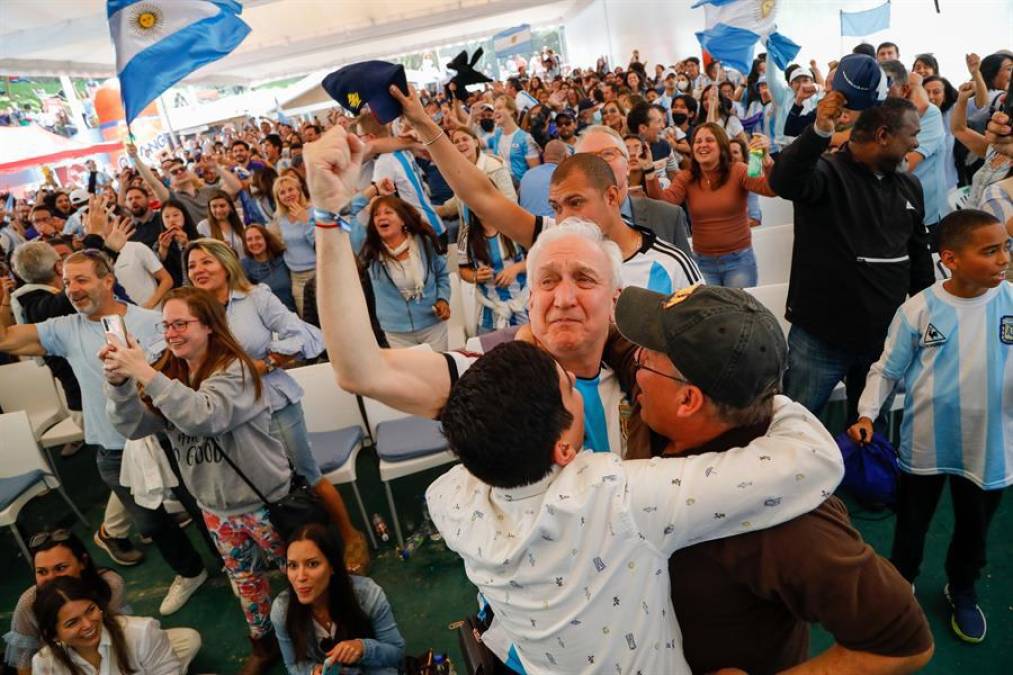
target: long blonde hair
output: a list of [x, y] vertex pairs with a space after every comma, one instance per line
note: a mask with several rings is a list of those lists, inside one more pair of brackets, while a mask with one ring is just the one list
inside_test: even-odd
[[189, 282], [188, 264], [190, 255], [193, 250], [198, 249], [215, 258], [226, 271], [229, 289], [247, 292], [253, 288], [253, 284], [249, 280], [241, 266], [238, 256], [230, 246], [219, 240], [208, 238], [201, 238], [192, 241], [186, 246], [183, 257], [184, 264], [187, 269], [187, 278]]
[[291, 183], [295, 185], [298, 190], [300, 207], [308, 208], [309, 204], [308, 199], [303, 191], [301, 183], [296, 178], [286, 175], [281, 175], [275, 180], [272, 191], [276, 207], [276, 216], [283, 215], [288, 218], [291, 218], [291, 213], [287, 206], [279, 199], [280, 188], [287, 183]]

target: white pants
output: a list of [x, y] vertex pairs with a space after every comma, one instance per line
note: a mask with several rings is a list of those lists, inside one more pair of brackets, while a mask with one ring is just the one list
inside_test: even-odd
[[426, 343], [430, 345], [435, 352], [444, 352], [448, 350], [448, 322], [442, 321], [428, 328], [407, 332], [400, 332], [384, 331], [391, 348], [406, 348]]
[[186, 673], [191, 663], [202, 646], [202, 639], [200, 633], [191, 628], [168, 628], [164, 629], [173, 650], [182, 665], [181, 673]]

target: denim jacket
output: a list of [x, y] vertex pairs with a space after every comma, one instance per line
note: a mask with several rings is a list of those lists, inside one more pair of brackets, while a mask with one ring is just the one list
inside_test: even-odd
[[436, 254], [432, 250], [426, 243], [420, 240], [418, 248], [426, 269], [424, 289], [421, 299], [410, 301], [405, 300], [391, 278], [384, 264], [376, 259], [369, 266], [368, 271], [374, 290], [377, 317], [384, 331], [395, 332], [411, 332], [431, 327], [441, 321], [433, 311], [433, 307], [438, 300], [450, 301], [450, 280], [445, 256]]
[[[363, 639], [364, 650], [362, 658], [355, 666], [365, 675], [397, 675], [403, 661], [406, 643], [399, 631], [390, 606], [381, 587], [370, 578], [352, 575], [351, 579], [354, 592], [361, 608], [370, 619], [375, 637]], [[314, 638], [310, 635], [310, 648], [307, 660], [296, 662], [293, 643], [286, 629], [286, 616], [291, 599], [289, 590], [285, 590], [275, 598], [271, 611], [271, 617], [285, 666], [289, 675], [311, 675], [316, 665], [322, 664], [326, 656]]]

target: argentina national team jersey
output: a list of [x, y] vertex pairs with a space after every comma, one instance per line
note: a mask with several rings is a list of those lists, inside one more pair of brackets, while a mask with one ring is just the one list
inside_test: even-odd
[[539, 151], [537, 144], [529, 133], [519, 129], [511, 134], [504, 134], [502, 128], [498, 127], [489, 141], [489, 148], [491, 152], [502, 159], [508, 166], [515, 183], [519, 182], [528, 169], [528, 159], [538, 159]]
[[396, 187], [396, 195], [417, 209], [425, 222], [431, 226], [437, 235], [442, 235], [445, 231], [445, 226], [433, 207], [424, 184], [424, 177], [421, 170], [408, 151], [399, 149], [397, 152], [380, 154], [375, 160], [372, 181], [378, 183], [385, 178], [391, 179]]
[[[631, 410], [614, 371], [603, 363], [597, 377], [589, 379], [576, 377], [575, 387], [580, 391], [583, 400], [585, 433], [584, 444], [585, 450], [596, 452], [612, 452], [620, 457], [624, 457], [626, 446], [626, 422]], [[481, 355], [472, 353], [446, 352], [445, 355], [452, 364], [451, 371], [451, 383], [455, 382]]]
[[[478, 326], [481, 332], [487, 332], [513, 326], [522, 325], [528, 323], [527, 306], [528, 293], [526, 273], [522, 272], [516, 275], [515, 280], [506, 287], [501, 287], [495, 283], [495, 277], [508, 266], [524, 261], [524, 252], [518, 245], [514, 244], [514, 253], [511, 257], [501, 235], [497, 234], [491, 237], [485, 237], [490, 259], [493, 278], [486, 282], [475, 283], [479, 295], [476, 299], [480, 307]], [[467, 233], [459, 239], [459, 251], [463, 257], [461, 266], [476, 269], [482, 264], [480, 260], [473, 259], [469, 245]]]
[[899, 463], [908, 472], [921, 475], [950, 474], [963, 476], [984, 489], [999, 489], [1013, 484], [1013, 284], [1005, 282], [976, 298], [959, 298], [948, 293], [942, 280], [905, 302], [898, 310], [890, 326], [882, 356], [872, 368], [859, 404], [859, 414], [875, 420], [884, 401], [898, 380], [903, 379], [906, 388]]

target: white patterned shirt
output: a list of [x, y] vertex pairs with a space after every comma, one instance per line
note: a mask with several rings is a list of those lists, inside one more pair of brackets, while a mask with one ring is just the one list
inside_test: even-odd
[[839, 447], [819, 421], [801, 405], [779, 396], [774, 401], [774, 416], [767, 434], [743, 448], [682, 458], [623, 461], [615, 454], [583, 452], [565, 467], [555, 466], [540, 482], [514, 489], [491, 488], [458, 465], [432, 483], [426, 496], [432, 518], [450, 548], [464, 558], [466, 572], [496, 613], [482, 641], [517, 673], [571, 673], [690, 674], [682, 652], [682, 638], [671, 603], [667, 559], [676, 550], [700, 542], [772, 527], [812, 510], [830, 496], [844, 474]]

